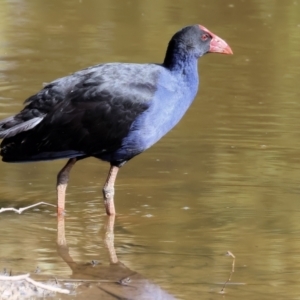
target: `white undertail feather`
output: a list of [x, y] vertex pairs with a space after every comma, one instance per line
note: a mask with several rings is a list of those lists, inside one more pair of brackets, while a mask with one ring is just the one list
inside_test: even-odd
[[19, 133], [25, 131], [27, 131], [33, 128], [37, 125], [42, 121], [44, 117], [36, 117], [34, 118], [18, 124], [10, 128], [1, 131], [1, 125], [13, 119], [13, 117], [10, 117], [0, 122], [0, 139], [6, 138], [14, 136]]

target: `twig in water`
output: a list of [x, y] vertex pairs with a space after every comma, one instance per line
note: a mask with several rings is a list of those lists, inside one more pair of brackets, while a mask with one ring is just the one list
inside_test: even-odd
[[49, 203], [44, 202], [40, 202], [29, 206], [17, 209], [15, 208], [2, 208], [0, 209], [0, 213], [7, 211], [13, 211], [19, 214], [20, 214], [24, 211], [33, 207], [41, 205], [46, 205], [55, 207], [57, 206]]
[[47, 285], [40, 282], [38, 282], [34, 280], [29, 277], [30, 275], [28, 272], [27, 274], [12, 276], [0, 276], [0, 280], [7, 281], [15, 281], [24, 280], [32, 284], [37, 287], [54, 292], [57, 292], [65, 294], [69, 294], [71, 292], [67, 289], [63, 289], [58, 287], [52, 286]]
[[36, 287], [40, 287], [40, 288], [55, 292], [57, 292], [65, 294], [69, 294], [70, 292], [69, 290], [60, 288], [58, 287], [51, 286], [38, 282], [37, 282], [32, 279], [28, 277], [24, 279], [26, 280], [26, 281], [36, 286]]
[[9, 281], [14, 281], [23, 280], [30, 276], [30, 275], [28, 272], [27, 274], [12, 276], [4, 276], [0, 275], [0, 280]]
[[227, 251], [226, 255], [231, 257], [233, 258], [232, 267], [228, 280], [225, 282], [220, 292], [222, 294], [226, 293], [225, 292], [225, 289], [226, 285], [230, 280], [231, 282], [231, 278], [234, 271], [235, 263], [235, 257], [232, 252], [228, 251]]

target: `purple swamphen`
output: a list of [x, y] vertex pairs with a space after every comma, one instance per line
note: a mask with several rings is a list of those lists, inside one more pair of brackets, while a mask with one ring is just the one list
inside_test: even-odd
[[188, 109], [197, 94], [199, 82], [197, 66], [197, 61], [200, 57], [209, 52], [232, 54], [232, 50], [226, 42], [201, 25], [194, 25], [183, 28], [174, 35], [169, 42], [163, 64], [106, 63], [90, 67], [54, 81], [48, 84], [40, 91], [26, 100], [24, 109], [15, 115], [0, 121], [1, 156], [4, 162], [26, 162], [50, 160], [68, 158], [68, 162], [57, 175], [57, 186], [58, 214], [63, 215], [65, 207], [65, 193], [71, 168], [79, 160], [92, 156], [110, 163], [110, 169], [103, 190], [105, 208], [108, 215], [115, 215], [114, 198], [114, 185], [119, 168], [135, 156], [149, 148], [176, 125]]

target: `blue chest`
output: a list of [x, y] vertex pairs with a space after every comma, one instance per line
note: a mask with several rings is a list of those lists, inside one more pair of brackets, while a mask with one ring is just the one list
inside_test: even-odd
[[160, 74], [157, 84], [157, 89], [151, 101], [147, 110], [136, 119], [132, 125], [129, 135], [123, 140], [123, 144], [121, 149], [114, 154], [117, 156], [124, 155], [126, 151], [129, 155], [135, 154], [135, 155], [149, 148], [168, 132], [179, 122], [193, 101], [197, 93], [199, 81], [198, 79], [197, 64], [194, 70], [192, 70], [188, 73], [179, 73], [175, 74], [168, 70]]

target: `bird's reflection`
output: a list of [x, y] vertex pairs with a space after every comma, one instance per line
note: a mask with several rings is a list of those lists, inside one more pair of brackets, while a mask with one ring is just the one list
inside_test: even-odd
[[105, 232], [104, 242], [109, 254], [109, 259], [110, 261], [108, 265], [98, 264], [97, 261], [86, 263], [75, 262], [70, 255], [65, 235], [65, 221], [64, 217], [58, 217], [57, 238], [57, 247], [58, 253], [61, 257], [68, 265], [72, 271], [71, 279], [81, 281], [81, 283], [77, 290], [80, 294], [82, 293], [90, 299], [112, 299], [112, 298], [121, 299], [144, 300], [142, 299], [168, 300], [175, 299], [174, 296], [170, 295], [160, 287], [136, 272], [131, 270], [119, 261], [114, 246], [114, 230], [115, 216], [107, 216]]

